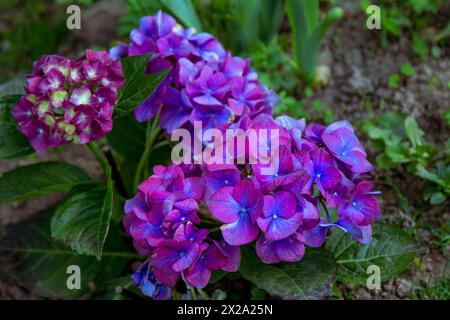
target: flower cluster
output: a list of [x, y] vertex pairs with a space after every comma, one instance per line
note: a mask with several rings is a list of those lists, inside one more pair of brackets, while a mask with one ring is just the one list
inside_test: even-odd
[[[246, 132], [250, 130], [275, 129], [276, 136], [263, 139], [267, 142], [278, 138], [279, 144], [266, 143], [266, 149], [279, 148], [270, 163], [275, 169], [268, 174], [262, 170], [270, 165], [262, 162], [235, 164], [207, 164], [156, 166], [153, 175], [139, 186], [139, 193], [126, 203], [124, 223], [127, 231], [133, 237], [135, 246], [139, 253], [149, 257], [155, 278], [164, 285], [173, 286], [181, 276], [191, 286], [202, 288], [208, 283], [212, 270], [236, 271], [240, 261], [239, 246], [256, 241], [256, 253], [264, 263], [291, 262], [299, 261], [304, 256], [305, 246], [316, 247], [323, 245], [329, 229], [335, 227], [344, 230], [360, 243], [368, 243], [371, 238], [371, 224], [382, 214], [368, 176], [372, 167], [351, 125], [345, 121], [336, 122], [326, 127], [316, 124], [305, 125], [305, 121], [282, 116], [275, 119], [266, 114], [261, 114], [252, 119], [237, 122], [236, 126]], [[254, 150], [250, 147], [244, 151], [246, 159]], [[242, 158], [242, 154], [234, 153], [235, 160]], [[215, 226], [220, 226], [221, 233], [215, 232]]]
[[[192, 286], [202, 288], [208, 284], [212, 271], [220, 269], [232, 272], [238, 269], [240, 262], [240, 252], [238, 247], [231, 246], [224, 242], [208, 238], [208, 229], [196, 227], [201, 223], [199, 204], [203, 196], [203, 179], [198, 176], [189, 176], [189, 170], [176, 165], [171, 165], [167, 167], [159, 166], [154, 167], [154, 175], [138, 186], [139, 191], [134, 198], [126, 202], [125, 207], [124, 227], [133, 238], [134, 244], [139, 254], [149, 256], [153, 275], [158, 282], [166, 286], [174, 286], [182, 274], [186, 282]], [[205, 219], [213, 219], [206, 215]]]
[[164, 80], [147, 100], [133, 111], [137, 120], [143, 122], [153, 118], [160, 111], [160, 125], [169, 133], [180, 127], [191, 129], [193, 121], [201, 121], [204, 128], [220, 128], [238, 120], [244, 114], [248, 114], [253, 117], [261, 113], [271, 113], [277, 99], [275, 94], [270, 91], [258, 81], [257, 74], [251, 70], [249, 60], [234, 56], [226, 52], [218, 40], [208, 33], [196, 33], [194, 29], [183, 29], [173, 17], [160, 11], [154, 16], [141, 17], [139, 28], [132, 31], [130, 35], [131, 44], [120, 44], [110, 50], [110, 54], [113, 59], [119, 59], [126, 56], [132, 56], [153, 53], [149, 61], [147, 69], [148, 73], [158, 72], [169, 68], [169, 73]]
[[35, 150], [41, 152], [51, 147], [56, 147], [74, 142], [85, 144], [93, 140], [99, 140], [112, 129], [112, 116], [117, 97], [117, 90], [125, 83], [120, 62], [112, 61], [107, 52], [88, 50], [84, 56], [76, 60], [70, 60], [61, 56], [53, 55], [47, 55], [42, 57], [34, 64], [32, 73], [29, 75], [26, 87], [26, 95], [22, 96], [12, 111], [13, 116], [18, 122], [18, 130], [26, 136]]
[[163, 300], [168, 299], [172, 296], [172, 291], [171, 287], [166, 286], [160, 283], [155, 277], [151, 267], [149, 264], [149, 261], [146, 261], [140, 265], [133, 275], [133, 284], [141, 290], [144, 295], [152, 298], [156, 300]]

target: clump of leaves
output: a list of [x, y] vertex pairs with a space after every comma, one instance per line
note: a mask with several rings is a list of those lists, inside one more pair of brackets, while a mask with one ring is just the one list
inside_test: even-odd
[[292, 49], [296, 65], [296, 69], [300, 76], [308, 83], [314, 83], [316, 80], [316, 65], [319, 54], [321, 42], [325, 34], [331, 25], [342, 17], [344, 13], [342, 9], [338, 7], [334, 8], [327, 12], [323, 18], [320, 18], [319, 0], [287, 0], [285, 5], [292, 31]]
[[155, 1], [137, 0], [124, 0], [127, 6], [127, 10], [125, 15], [120, 18], [118, 29], [118, 34], [121, 36], [127, 36], [130, 32], [130, 31], [136, 27], [136, 23], [141, 17], [145, 16], [154, 15], [158, 10], [162, 10], [175, 16], [178, 20], [178, 21], [186, 26], [193, 27], [199, 32], [203, 29], [202, 24], [198, 16], [193, 3], [191, 0], [159, 0]]
[[[434, 19], [447, 0], [404, 0], [398, 1], [388, 0], [381, 3], [381, 35], [383, 47], [388, 44], [388, 36], [400, 37], [406, 32], [411, 33], [412, 45], [413, 50], [419, 57], [424, 57], [428, 55], [430, 51], [430, 46], [436, 53], [437, 44], [445, 40], [450, 34], [450, 23], [443, 27], [437, 25], [438, 31], [430, 31], [436, 19]], [[367, 8], [371, 5], [373, 1], [367, 0], [360, 0], [360, 6], [366, 12]]]
[[425, 141], [424, 136], [424, 131], [420, 129], [414, 117], [392, 112], [388, 112], [377, 118], [368, 120], [364, 124], [363, 129], [373, 141], [374, 145], [380, 153], [376, 159], [377, 165], [382, 168], [389, 169], [401, 166], [405, 166], [408, 171], [420, 177], [426, 181], [426, 185], [423, 194], [424, 199], [435, 205], [444, 203], [450, 195], [450, 159], [447, 154], [432, 144]]
[[[3, 0], [0, 5], [0, 19], [2, 23], [0, 27], [0, 63], [3, 67], [0, 76], [0, 83], [6, 80], [13, 75], [25, 69], [30, 67], [33, 61], [43, 54], [55, 52], [58, 46], [62, 41], [68, 29], [60, 27], [65, 25], [65, 11], [61, 5], [48, 1], [31, 0], [27, 1]], [[48, 9], [49, 6], [54, 9]], [[47, 13], [54, 12], [50, 15]]]
[[423, 285], [414, 284], [412, 288], [412, 299], [419, 300], [450, 300], [450, 290], [449, 286], [450, 280], [448, 276], [444, 276], [434, 281], [430, 279], [427, 284]]
[[262, 43], [254, 50], [251, 53], [252, 65], [257, 72], [262, 82], [267, 86], [276, 92], [284, 91], [288, 93], [292, 93], [298, 84], [297, 79], [292, 67], [294, 63], [292, 60], [284, 51], [277, 38], [275, 39], [266, 45]]

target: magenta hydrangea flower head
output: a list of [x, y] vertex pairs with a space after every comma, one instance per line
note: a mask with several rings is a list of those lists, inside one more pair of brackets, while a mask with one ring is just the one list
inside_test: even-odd
[[71, 60], [55, 55], [44, 56], [34, 63], [32, 72], [29, 76], [25, 89], [26, 95], [22, 96], [12, 111], [13, 116], [18, 122], [18, 130], [26, 136], [35, 150], [41, 153], [47, 149], [74, 142], [84, 144], [94, 140], [99, 140], [112, 129], [112, 116], [117, 97], [117, 90], [123, 86], [124, 79], [120, 62], [114, 61], [110, 58], [107, 52], [88, 50], [84, 56], [76, 60]]
[[122, 43], [110, 50], [110, 54], [113, 59], [119, 59], [124, 57], [152, 53], [148, 66], [147, 72], [151, 73], [169, 69], [169, 73], [164, 80], [145, 102], [134, 110], [135, 118], [141, 122], [147, 121], [154, 117], [160, 111], [160, 125], [169, 134], [178, 127], [191, 128], [194, 121], [202, 121], [203, 128], [226, 127], [239, 120], [245, 108], [249, 109], [248, 115], [252, 118], [261, 113], [271, 113], [275, 105], [277, 99], [276, 95], [260, 83], [256, 73], [251, 70], [249, 60], [233, 56], [227, 52], [216, 38], [207, 33], [198, 33], [193, 29], [184, 29], [169, 15], [160, 11], [154, 16], [143, 17], [138, 29], [133, 30], [130, 35], [130, 44], [126, 45]]
[[[213, 140], [194, 133], [194, 139], [201, 140], [201, 149], [211, 151], [210, 145], [221, 148], [223, 154], [207, 156], [208, 162], [156, 166], [152, 175], [138, 187], [139, 192], [125, 204], [124, 227], [131, 236], [138, 253], [149, 258], [149, 265], [158, 284], [171, 287], [180, 281], [197, 288], [206, 287], [214, 270], [237, 271], [240, 264], [240, 246], [255, 242], [257, 256], [265, 263], [294, 262], [301, 260], [307, 247], [321, 247], [332, 227], [344, 230], [358, 242], [367, 243], [371, 238], [371, 224], [378, 219], [381, 213], [369, 176], [372, 166], [351, 125], [345, 121], [336, 122], [327, 127], [319, 124], [306, 125], [305, 120], [282, 116], [274, 119], [271, 114], [276, 101], [274, 95], [258, 81], [258, 75], [251, 69], [249, 60], [233, 56], [224, 50], [219, 41], [209, 34], [181, 28], [172, 17], [160, 12], [155, 16], [142, 18], [140, 27], [131, 33], [129, 45], [120, 44], [109, 52], [115, 60], [127, 55], [152, 54], [147, 69], [148, 74], [169, 68], [168, 75], [149, 98], [134, 111], [138, 121], [147, 121], [160, 112], [160, 125], [168, 134], [178, 128], [193, 129], [194, 121], [200, 121], [204, 129], [237, 130], [233, 134]], [[241, 139], [244, 143], [244, 149], [234, 148], [234, 144]], [[228, 160], [220, 163], [209, 162], [210, 159]], [[202, 154], [195, 154], [191, 160]]]
[[[155, 167], [153, 175], [139, 186], [139, 193], [126, 203], [124, 223], [139, 253], [149, 257], [149, 261], [156, 279], [165, 286], [173, 286], [181, 279], [189, 286], [201, 288], [207, 285], [213, 271], [221, 269], [231, 273], [239, 269], [240, 257], [239, 247], [256, 241], [256, 253], [263, 263], [294, 262], [301, 260], [307, 247], [319, 247], [323, 245], [330, 230], [337, 227], [362, 244], [371, 241], [371, 225], [379, 218], [381, 213], [371, 181], [367, 180], [369, 176], [366, 154], [353, 131], [346, 122], [338, 122], [326, 127], [315, 124], [306, 126], [304, 120], [298, 120], [285, 116], [274, 119], [269, 115], [261, 114], [252, 118], [246, 112], [242, 118], [233, 124], [233, 128], [243, 130], [246, 150], [227, 153], [234, 163], [185, 164]], [[258, 160], [250, 164], [250, 156], [263, 144], [271, 157], [274, 171], [263, 172], [269, 166]], [[253, 146], [249, 146], [252, 135], [249, 130], [255, 130], [257, 138], [261, 130], [273, 129], [277, 131], [278, 144], [266, 135]], [[353, 150], [349, 154], [340, 152], [334, 143], [329, 144], [335, 138], [340, 139], [341, 144]], [[204, 101], [215, 99], [212, 93]], [[237, 159], [247, 159], [243, 163]]]
[[[190, 286], [202, 288], [208, 284], [212, 271], [221, 269], [228, 270], [237, 270], [240, 259], [240, 252], [239, 247], [234, 247], [209, 237], [209, 232], [203, 226], [200, 218], [203, 214], [199, 205], [204, 195], [204, 181], [201, 177], [201, 172], [188, 167], [172, 164], [167, 167], [161, 166], [155, 166], [153, 175], [139, 185], [137, 194], [125, 203], [124, 228], [132, 236], [135, 247], [139, 254], [149, 257], [149, 265], [154, 281], [150, 281], [153, 285], [156, 283], [165, 286], [173, 287], [181, 277]], [[141, 283], [140, 287], [144, 292], [145, 288]], [[166, 297], [162, 292], [158, 297]]]

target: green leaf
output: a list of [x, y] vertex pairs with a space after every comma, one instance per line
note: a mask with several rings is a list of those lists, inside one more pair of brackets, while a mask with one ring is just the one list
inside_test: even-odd
[[113, 185], [111, 177], [111, 169], [108, 167], [107, 178], [107, 186], [99, 184], [82, 185], [74, 187], [66, 196], [56, 210], [51, 222], [51, 233], [53, 238], [67, 245], [80, 254], [95, 255], [99, 261], [101, 260], [103, 248], [109, 229], [113, 206]]
[[122, 156], [137, 163], [140, 159], [145, 148], [146, 130], [145, 125], [137, 122], [135, 118], [131, 115], [126, 115], [126, 116], [115, 119], [113, 128], [111, 132], [107, 134], [107, 139], [111, 146]]
[[378, 155], [376, 158], [376, 162], [378, 166], [385, 169], [388, 169], [392, 168], [396, 166], [396, 163], [393, 162], [389, 156], [383, 153], [383, 154]]
[[283, 19], [284, 13], [283, 6], [283, 2], [278, 0], [261, 0], [261, 6], [259, 12], [259, 19], [258, 23], [259, 31], [259, 37], [264, 43], [268, 44], [275, 37], [279, 30]]
[[22, 135], [17, 129], [17, 121], [12, 117], [11, 110], [17, 102], [20, 96], [5, 96], [0, 99], [0, 159], [3, 160], [19, 158], [34, 153], [34, 151], [25, 136]]
[[401, 144], [396, 144], [398, 145], [390, 145], [386, 146], [385, 151], [387, 156], [395, 163], [405, 163], [410, 161], [409, 155], [409, 151], [407, 147]]
[[416, 174], [420, 177], [426, 180], [433, 182], [442, 187], [445, 187], [445, 181], [434, 172], [426, 168], [421, 164], [417, 164], [416, 169]]
[[0, 99], [8, 95], [22, 95], [24, 92], [24, 87], [26, 83], [26, 81], [24, 77], [20, 76], [12, 79], [0, 85]]
[[394, 73], [395, 74], [391, 74], [388, 80], [388, 87], [392, 89], [394, 89], [398, 87], [400, 83], [400, 76], [398, 74]]
[[414, 147], [418, 146], [423, 144], [423, 139], [424, 133], [419, 127], [416, 121], [413, 116], [408, 116], [405, 121], [405, 130], [408, 137], [408, 138]]
[[[445, 118], [448, 125], [450, 126], [450, 110], [449, 110], [445, 112], [444, 115]], [[450, 88], [450, 80], [448, 84], [449, 86], [449, 90]]]
[[264, 290], [257, 288], [253, 288], [251, 291], [251, 300], [265, 300], [266, 296], [267, 296], [267, 292]]
[[0, 203], [15, 201], [27, 198], [40, 196], [56, 192], [69, 190], [77, 184], [84, 183], [91, 181], [88, 175], [78, 167], [73, 165], [61, 162], [44, 162], [30, 165], [17, 168], [3, 174], [0, 178]]
[[315, 0], [285, 0], [285, 9], [288, 16], [290, 25], [292, 30], [292, 39], [293, 51], [299, 73], [308, 82], [314, 82], [316, 73], [316, 66], [320, 48], [320, 44], [328, 28], [344, 14], [342, 8], [334, 8], [327, 13], [322, 21], [319, 21], [319, 1]]
[[401, 67], [401, 73], [406, 76], [409, 77], [413, 75], [415, 71], [414, 67], [409, 63], [404, 63]]
[[236, 0], [232, 2], [235, 13], [233, 16], [233, 29], [235, 32], [236, 41], [240, 44], [241, 51], [246, 51], [250, 49], [258, 41], [259, 21], [258, 19], [261, 5], [262, 4], [260, 0], [250, 0], [242, 1]]
[[159, 0], [163, 6], [179, 20], [183, 24], [188, 28], [194, 27], [198, 33], [202, 31], [202, 26], [192, 1], [188, 0]]
[[413, 32], [413, 51], [418, 55], [422, 57], [426, 57], [428, 54], [428, 46], [426, 42], [420, 35], [415, 32]]
[[331, 285], [336, 276], [336, 264], [334, 260], [326, 250], [308, 249], [302, 260], [296, 263], [281, 263], [273, 265], [265, 264], [257, 257], [253, 249], [247, 247], [243, 247], [240, 271], [243, 277], [255, 284], [258, 288], [266, 290], [269, 294], [290, 300], [321, 299], [331, 294]]
[[[31, 220], [13, 226], [0, 241], [0, 273], [9, 280], [14, 279], [22, 286], [42, 297], [59, 298], [88, 298], [93, 288], [101, 289], [104, 283], [118, 277], [123, 271], [129, 260], [138, 257], [126, 249], [117, 230], [111, 231], [106, 243], [101, 263], [94, 257], [78, 254], [62, 245], [55, 243], [50, 235], [49, 224], [52, 212], [39, 214]], [[68, 277], [67, 268], [72, 265], [79, 266], [81, 273], [81, 290], [68, 290], [67, 285]]]
[[209, 283], [214, 283], [219, 281], [227, 275], [227, 272], [226, 272], [222, 270], [217, 270], [212, 273]]
[[350, 281], [355, 283], [362, 284], [366, 282], [368, 275], [366, 272], [369, 265], [376, 265], [380, 267], [382, 281], [390, 279], [394, 277], [406, 269], [420, 250], [418, 246], [406, 232], [399, 228], [394, 226], [383, 224], [375, 224], [373, 227], [373, 236], [372, 241], [368, 244], [362, 245], [356, 242], [347, 234], [341, 230], [335, 228], [326, 243], [326, 248], [335, 256], [337, 264], [341, 267], [338, 278], [343, 281]]
[[431, 205], [439, 205], [443, 203], [447, 200], [447, 196], [441, 192], [436, 192], [431, 195], [430, 202]]
[[123, 68], [123, 72], [126, 80], [124, 85], [119, 92], [118, 101], [115, 108], [115, 116], [122, 116], [128, 114], [135, 108], [141, 104], [150, 96], [165, 77], [168, 70], [165, 70], [160, 72], [147, 75], [145, 73], [150, 56], [151, 55], [143, 55], [139, 56], [133, 56], [127, 57], [121, 60]]

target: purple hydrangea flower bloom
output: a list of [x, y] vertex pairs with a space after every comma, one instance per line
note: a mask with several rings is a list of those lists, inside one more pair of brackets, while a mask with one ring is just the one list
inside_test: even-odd
[[331, 188], [337, 184], [340, 181], [341, 175], [337, 168], [336, 168], [334, 164], [331, 156], [325, 151], [321, 149], [318, 149], [311, 154], [310, 161], [307, 161], [304, 165], [305, 168], [310, 177], [310, 184], [315, 182], [322, 195], [326, 195], [326, 190]]
[[296, 211], [297, 207], [296, 198], [291, 193], [284, 191], [280, 191], [270, 195], [264, 196], [263, 216], [257, 219], [258, 225], [265, 234], [266, 239], [271, 241], [284, 239], [296, 232], [302, 220], [302, 214]]
[[213, 243], [212, 245], [207, 245], [201, 248], [201, 252], [197, 259], [187, 270], [183, 272], [183, 275], [189, 284], [197, 288], [204, 288], [208, 283], [211, 277], [212, 271], [221, 269], [226, 265], [227, 258], [217, 246]]
[[208, 234], [208, 230], [206, 229], [196, 230], [192, 222], [188, 222], [188, 223], [180, 225], [177, 229], [174, 235], [174, 239], [178, 241], [189, 241], [199, 243], [203, 242], [206, 238]]
[[[258, 80], [256, 73], [251, 70], [249, 60], [233, 56], [225, 51], [223, 47], [217, 39], [208, 33], [197, 33], [192, 29], [184, 29], [176, 23], [175, 19], [160, 11], [154, 16], [142, 18], [139, 28], [132, 31], [130, 35], [131, 43], [127, 46], [120, 44], [110, 50], [110, 55], [114, 60], [128, 55], [132, 56], [153, 53], [148, 64], [147, 73], [159, 72], [169, 68], [169, 72], [165, 79], [143, 104], [137, 107], [134, 111], [136, 119], [141, 122], [151, 120], [161, 108], [161, 125], [169, 135], [176, 128], [187, 126], [195, 121], [202, 121], [205, 128], [231, 125], [229, 119], [234, 118], [238, 121], [243, 114], [244, 106], [250, 110], [246, 113], [252, 118], [262, 113], [270, 114], [277, 102], [275, 94], [262, 85]], [[186, 92], [181, 104], [178, 92]]]
[[165, 300], [169, 299], [172, 295], [172, 288], [164, 285], [159, 282], [154, 275], [152, 271], [148, 261], [147, 261], [142, 264], [139, 267], [134, 273], [132, 278], [133, 280], [133, 284], [141, 290], [144, 295], [150, 297], [155, 300]]
[[372, 170], [372, 165], [367, 160], [365, 151], [354, 133], [353, 129], [349, 123], [344, 121], [345, 122], [338, 122], [329, 126], [322, 135], [322, 139], [324, 143], [334, 156], [346, 164], [349, 165], [352, 171], [358, 173], [364, 173]]
[[164, 97], [164, 103], [166, 107], [162, 110], [161, 115], [160, 121], [161, 127], [165, 129], [169, 132], [171, 132], [178, 128], [182, 127], [187, 121], [189, 121], [192, 110], [192, 106], [187, 96], [186, 95], [185, 91], [180, 92], [177, 90], [172, 88], [168, 88]]
[[226, 262], [222, 269], [225, 271], [230, 272], [235, 272], [239, 269], [241, 258], [240, 250], [239, 246], [232, 246], [228, 244], [224, 241], [223, 242], [213, 241], [216, 245], [221, 251], [224, 256], [228, 258]]
[[304, 244], [300, 241], [298, 239], [295, 234], [291, 236], [282, 240], [272, 241], [268, 240], [265, 236], [259, 238], [256, 244], [256, 251], [258, 256], [264, 263], [271, 264], [277, 263], [283, 261], [292, 262], [296, 262], [300, 260], [303, 256], [305, 251]]
[[85, 144], [91, 141], [102, 139], [106, 133], [112, 129], [112, 119], [113, 109], [117, 99], [117, 90], [123, 86], [124, 79], [120, 62], [112, 61], [106, 52], [87, 50], [85, 55], [79, 59], [74, 61], [55, 55], [43, 56], [35, 63], [25, 89], [27, 94], [21, 98], [11, 112], [18, 123], [17, 129], [26, 136], [35, 150], [41, 153], [47, 149], [74, 142]]
[[190, 98], [191, 97], [194, 102], [200, 105], [209, 106], [220, 106], [223, 99], [229, 88], [227, 81], [227, 79], [224, 74], [219, 72], [215, 72], [214, 69], [208, 66], [205, 66], [200, 73], [197, 79], [191, 82], [186, 86], [186, 91]]
[[339, 208], [338, 213], [340, 216], [349, 218], [359, 225], [363, 226], [368, 225], [372, 223], [381, 216], [381, 210], [375, 196], [372, 193], [372, 182], [359, 182], [355, 187], [352, 192], [351, 197], [347, 203]]
[[135, 197], [125, 203], [125, 211], [124, 226], [128, 233], [136, 240], [144, 240], [151, 246], [159, 246], [165, 239], [165, 235], [162, 226], [164, 219], [163, 213], [158, 210], [151, 209], [147, 202], [145, 195], [138, 193]]
[[195, 242], [187, 241], [166, 240], [161, 246], [156, 249], [155, 253], [152, 258], [152, 264], [157, 268], [161, 270], [172, 270], [175, 272], [180, 272], [190, 267], [197, 258], [200, 250], [199, 244]]
[[253, 183], [247, 179], [243, 179], [233, 187], [225, 187], [216, 192], [208, 203], [208, 207], [213, 215], [222, 222], [226, 223], [222, 228], [222, 233], [226, 242], [231, 245], [242, 245], [255, 240], [258, 235], [258, 228], [255, 222], [261, 211], [263, 202], [262, 195], [260, 191], [256, 189]]
[[268, 174], [261, 170], [266, 169], [270, 166], [259, 164], [253, 165], [253, 171], [258, 180], [263, 183], [262, 190], [265, 192], [274, 190], [281, 186], [287, 185], [297, 180], [299, 175], [303, 174], [303, 171], [299, 162], [286, 147], [280, 145], [278, 156], [274, 158], [271, 164], [275, 169], [272, 174]]
[[[138, 195], [127, 201], [124, 225], [139, 253], [148, 257], [155, 279], [164, 286], [174, 286], [180, 279], [190, 286], [202, 288], [208, 284], [212, 271], [220, 269], [231, 272], [238, 270], [240, 263], [240, 247], [259, 238], [256, 243], [256, 253], [264, 263], [293, 262], [301, 260], [307, 246], [320, 248], [333, 228], [339, 228], [350, 234], [357, 242], [366, 243], [371, 239], [371, 224], [380, 216], [380, 209], [367, 174], [371, 169], [366, 154], [350, 124], [345, 121], [337, 122], [327, 127], [284, 116], [275, 119], [270, 115], [276, 102], [275, 96], [260, 83], [248, 60], [226, 53], [218, 40], [206, 33], [197, 34], [194, 29], [184, 29], [177, 25], [174, 19], [160, 12], [155, 16], [142, 19], [140, 27], [131, 33], [131, 45], [112, 50], [111, 55], [154, 53], [148, 64], [147, 73], [157, 72], [169, 68], [168, 76], [149, 98], [134, 111], [138, 121], [147, 121], [161, 111], [160, 124], [168, 134], [179, 127], [193, 130], [195, 121], [201, 121], [204, 128], [252, 130], [276, 129], [279, 133], [259, 137], [256, 146], [247, 142], [245, 150], [229, 150], [225, 142], [236, 141], [235, 135], [215, 142], [224, 145], [225, 156], [233, 160], [244, 159], [246, 163], [224, 164], [217, 163], [159, 166], [154, 167], [154, 174], [140, 185]], [[270, 159], [277, 166], [273, 174], [263, 174], [264, 161], [248, 163], [250, 156], [258, 158], [258, 153], [263, 147], [264, 160]], [[54, 101], [65, 94], [58, 84], [59, 75], [54, 72]], [[40, 80], [32, 78], [29, 91], [37, 95], [41, 86], [50, 86], [50, 82], [41, 85]], [[338, 217], [332, 216], [325, 209], [327, 217], [321, 220], [320, 206], [336, 209]], [[30, 117], [25, 107], [17, 110], [17, 115], [28, 122]], [[73, 114], [77, 122], [90, 121], [91, 114], [87, 111], [85, 116]], [[74, 97], [73, 105], [84, 98], [82, 92]], [[102, 101], [112, 99], [105, 93], [101, 95]], [[222, 241], [215, 232], [218, 226], [221, 230]], [[37, 112], [45, 114], [47, 109], [43, 105]], [[208, 141], [201, 141], [204, 148], [209, 148]], [[278, 157], [270, 154], [278, 148]]]
[[203, 178], [205, 182], [205, 192], [204, 197], [207, 202], [213, 194], [217, 191], [224, 187], [228, 187], [236, 185], [240, 180], [240, 173], [235, 166], [233, 169], [215, 170], [209, 170], [204, 173]]

